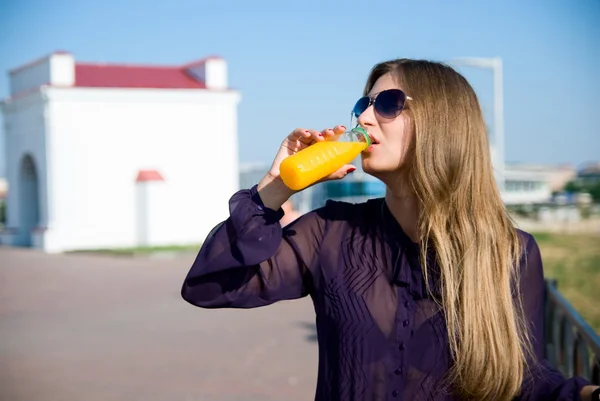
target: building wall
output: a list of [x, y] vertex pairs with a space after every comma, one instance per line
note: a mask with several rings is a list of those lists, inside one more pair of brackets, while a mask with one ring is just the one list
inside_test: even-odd
[[547, 183], [522, 181], [524, 182], [516, 182], [506, 181], [506, 189], [502, 195], [502, 198], [505, 204], [509, 205], [532, 204], [541, 204], [550, 202], [552, 195], [552, 191]]
[[543, 204], [551, 201], [552, 195], [550, 180], [551, 175], [548, 169], [542, 170], [524, 166], [509, 166], [505, 172], [505, 189], [502, 194], [502, 198], [505, 204], [509, 205], [528, 204]]
[[237, 107], [239, 96], [236, 92], [219, 92], [191, 90], [107, 89], [52, 88], [48, 90], [49, 103], [48, 132], [49, 154], [48, 177], [50, 183], [48, 228], [44, 241], [46, 250], [55, 251], [88, 248], [136, 246], [136, 176], [138, 171], [147, 169], [158, 170], [165, 179], [161, 204], [168, 204], [161, 217], [153, 220], [152, 232], [156, 243], [167, 244], [198, 243], [204, 239], [212, 227], [228, 215], [228, 199], [238, 186]]
[[[46, 104], [44, 95], [40, 91], [22, 96], [4, 104], [2, 108], [5, 124], [6, 146], [6, 178], [9, 188], [6, 201], [7, 207], [6, 235], [2, 236], [1, 243], [17, 245], [27, 245], [34, 229], [46, 226], [48, 211], [45, 206], [47, 197], [46, 156], [45, 128]], [[33, 161], [36, 179], [35, 188], [23, 182], [23, 161], [26, 156], [30, 157]], [[36, 216], [35, 221], [31, 221], [32, 214]]]
[[577, 170], [573, 167], [557, 167], [550, 175], [549, 179], [549, 183], [551, 191], [555, 192], [562, 191], [567, 183], [575, 179], [577, 175]]

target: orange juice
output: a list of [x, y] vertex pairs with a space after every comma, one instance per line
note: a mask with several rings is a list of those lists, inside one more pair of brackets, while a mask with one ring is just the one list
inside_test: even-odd
[[[338, 141], [326, 141], [318, 142], [306, 148], [299, 152], [284, 159], [280, 165], [280, 176], [287, 187], [296, 191], [301, 190], [313, 184], [323, 178], [333, 173], [356, 158], [361, 152], [367, 149], [370, 144], [370, 139], [365, 131], [361, 128], [356, 128], [342, 135]], [[351, 141], [344, 141], [344, 139], [351, 139]]]

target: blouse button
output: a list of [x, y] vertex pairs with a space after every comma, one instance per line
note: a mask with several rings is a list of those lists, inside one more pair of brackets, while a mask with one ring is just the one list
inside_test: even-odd
[[258, 211], [263, 211], [263, 207], [261, 205], [257, 205], [256, 208]]
[[404, 343], [401, 343], [399, 346], [399, 350], [402, 351], [406, 348], [405, 347]]
[[394, 373], [397, 375], [401, 375], [402, 374], [402, 370], [403, 369], [400, 368], [396, 369]]
[[408, 308], [410, 304], [409, 301], [405, 301], [405, 304], [404, 304], [406, 308]]
[[399, 394], [398, 390], [393, 390], [392, 392], [392, 396], [395, 397], [397, 397]]
[[410, 321], [406, 320], [403, 322], [403, 326], [406, 327], [408, 326], [409, 322]]

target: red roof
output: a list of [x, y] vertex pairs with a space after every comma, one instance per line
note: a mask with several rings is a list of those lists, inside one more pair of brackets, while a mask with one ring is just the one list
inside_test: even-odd
[[156, 170], [140, 170], [137, 175], [136, 182], [160, 181], [164, 181], [164, 179], [160, 173]]
[[162, 88], [185, 89], [206, 89], [205, 82], [196, 79], [189, 75], [185, 67], [139, 66], [95, 64], [76, 63], [75, 72], [75, 87], [82, 87], [125, 88]]
[[[74, 87], [87, 88], [136, 88], [167, 89], [207, 89], [206, 82], [197, 76], [198, 68], [210, 60], [221, 59], [221, 57], [213, 55], [184, 65], [168, 66], [140, 65], [93, 63], [81, 63], [75, 62], [75, 80]], [[10, 71], [11, 76], [23, 70], [45, 61], [50, 57], [57, 54], [66, 55], [72, 54], [64, 51], [58, 51], [47, 56], [33, 61]], [[37, 88], [28, 88], [16, 93], [12, 93], [10, 98], [15, 98], [27, 93], [37, 90]], [[50, 85], [49, 81], [46, 85]]]

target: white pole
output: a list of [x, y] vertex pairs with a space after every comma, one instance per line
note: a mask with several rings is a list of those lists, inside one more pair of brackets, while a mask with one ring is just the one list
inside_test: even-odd
[[494, 58], [493, 68], [494, 76], [494, 109], [495, 135], [496, 158], [497, 180], [500, 192], [503, 193], [505, 188], [505, 169], [504, 146], [504, 135], [503, 92], [503, 77], [502, 58]]
[[502, 61], [501, 57], [491, 58], [463, 57], [454, 59], [455, 63], [479, 68], [492, 69], [493, 73], [494, 121], [494, 139], [493, 143], [494, 149], [494, 155], [493, 162], [495, 171], [495, 175], [498, 187], [501, 193], [504, 193], [505, 185], [505, 170], [504, 147], [504, 126], [503, 103], [503, 72]]

